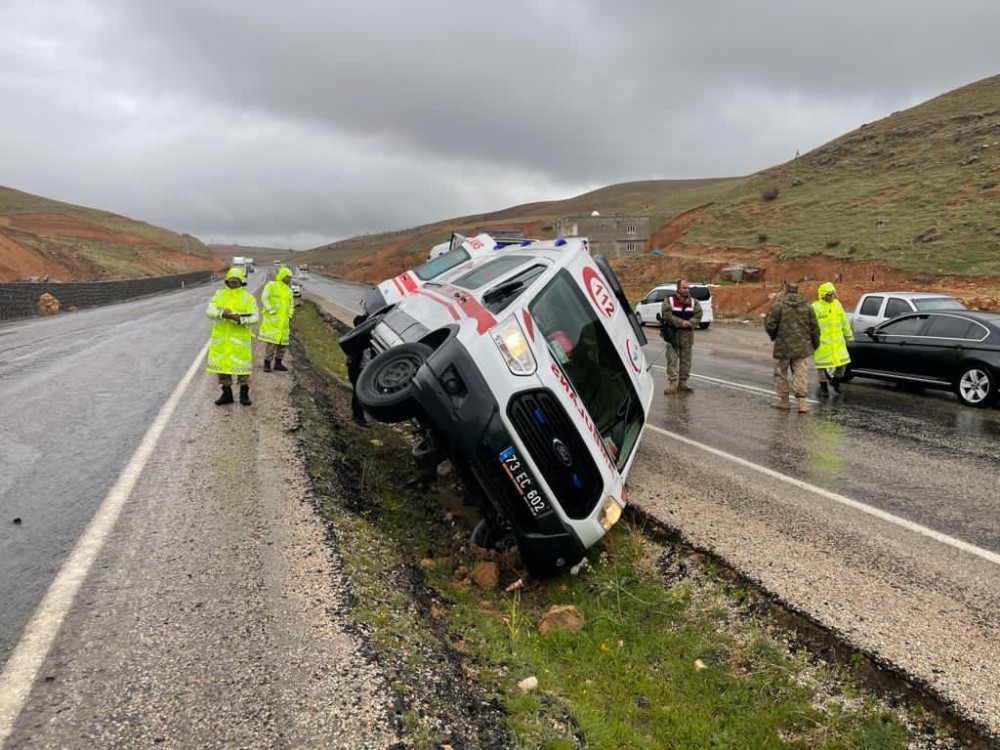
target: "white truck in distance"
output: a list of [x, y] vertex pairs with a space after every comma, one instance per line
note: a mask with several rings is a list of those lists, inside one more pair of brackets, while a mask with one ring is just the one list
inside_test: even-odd
[[242, 256], [233, 256], [230, 266], [234, 268], [239, 268], [243, 270], [245, 275], [253, 273], [255, 269], [254, 264], [254, 260], [252, 257]]
[[339, 342], [347, 354], [372, 354], [356, 385], [357, 398], [373, 418], [387, 423], [416, 419], [426, 436], [420, 451], [434, 462], [448, 457], [462, 477], [469, 500], [477, 506], [483, 519], [474, 536], [476, 544], [503, 549], [516, 545], [529, 572], [540, 577], [569, 570], [618, 520], [626, 503], [625, 480], [635, 455], [653, 395], [653, 381], [641, 348], [647, 341], [610, 266], [602, 256], [591, 257], [586, 238], [569, 238], [496, 248], [469, 247], [443, 254], [419, 268], [447, 269], [421, 277], [414, 268], [413, 288], [398, 287], [399, 276], [389, 282], [396, 301], [379, 308]]

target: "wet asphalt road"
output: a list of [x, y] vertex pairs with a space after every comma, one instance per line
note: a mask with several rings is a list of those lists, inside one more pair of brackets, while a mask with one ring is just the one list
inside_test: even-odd
[[[858, 379], [844, 385], [842, 395], [820, 400], [815, 395], [816, 377], [812, 377], [811, 414], [784, 413], [770, 409], [770, 345], [761, 328], [721, 326], [697, 333], [693, 369], [697, 390], [685, 399], [654, 399], [653, 422], [688, 438], [994, 552], [1000, 551], [1000, 410], [966, 408], [950, 393], [929, 391], [919, 394], [905, 393], [893, 385]], [[662, 364], [661, 346], [658, 341], [647, 346], [647, 357]]]
[[0, 326], [0, 423], [3, 433], [0, 443], [0, 602], [0, 662], [6, 658], [60, 566], [141, 440], [161, 406], [207, 340], [208, 326], [203, 314], [211, 289], [197, 287], [171, 294], [48, 318], [15, 322]]

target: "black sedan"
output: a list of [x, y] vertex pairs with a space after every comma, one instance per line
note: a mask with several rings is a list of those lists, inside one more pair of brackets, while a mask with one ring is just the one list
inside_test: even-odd
[[1000, 313], [959, 310], [919, 312], [904, 315], [868, 329], [848, 345], [851, 361], [844, 378], [863, 377], [898, 382], [912, 386], [953, 390], [961, 401], [968, 406], [983, 407], [996, 402], [1000, 377]]

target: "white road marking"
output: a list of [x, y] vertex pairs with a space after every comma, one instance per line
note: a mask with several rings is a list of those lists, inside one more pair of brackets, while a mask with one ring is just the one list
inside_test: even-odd
[[0, 674], [0, 747], [11, 733], [39, 671], [63, 622], [80, 588], [118, 518], [125, 502], [129, 497], [179, 402], [182, 394], [203, 364], [208, 348], [207, 342], [159, 412], [130, 460], [105, 498], [52, 583]]
[[[774, 390], [765, 388], [703, 375], [692, 372], [691, 378], [698, 381], [702, 381], [710, 383], [735, 390], [748, 392], [767, 397], [775, 397]], [[652, 365], [651, 369], [666, 371], [665, 365]], [[819, 403], [813, 399], [807, 397], [807, 402], [812, 403]]]
[[646, 427], [674, 440], [707, 452], [768, 477], [821, 496], [832, 501], [862, 512], [966, 553], [974, 555], [1000, 567], [1000, 554], [979, 547], [842, 495], [832, 492], [751, 462], [747, 460], [714, 448], [647, 422]]

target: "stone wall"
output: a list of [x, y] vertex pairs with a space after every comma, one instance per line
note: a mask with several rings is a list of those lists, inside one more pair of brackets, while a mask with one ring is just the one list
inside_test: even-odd
[[10, 320], [38, 315], [38, 300], [47, 291], [58, 300], [60, 311], [104, 305], [177, 289], [210, 281], [214, 275], [208, 271], [199, 271], [185, 274], [113, 281], [80, 282], [14, 283], [0, 283], [0, 320]]
[[646, 250], [651, 234], [651, 217], [646, 216], [618, 214], [594, 216], [590, 215], [570, 216], [559, 220], [556, 227], [558, 236], [583, 236], [589, 238], [592, 253], [604, 255], [608, 257], [623, 257], [631, 255], [642, 255]]

